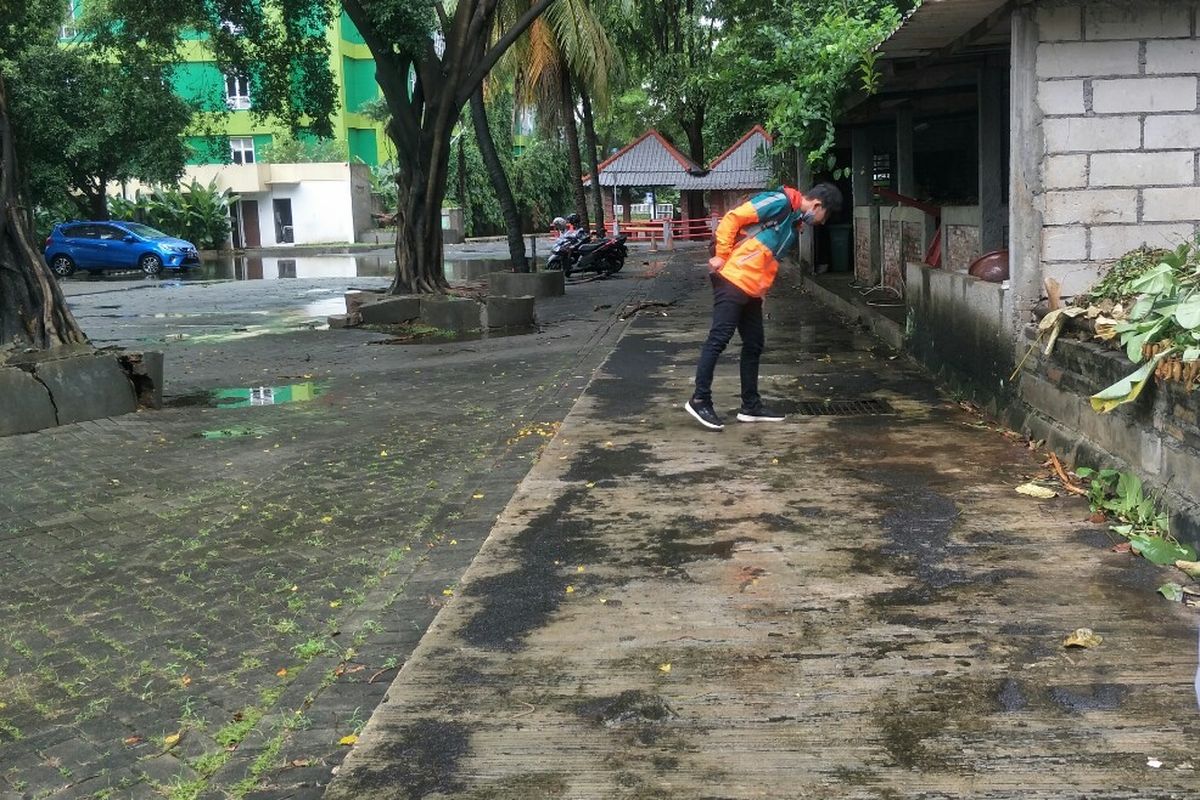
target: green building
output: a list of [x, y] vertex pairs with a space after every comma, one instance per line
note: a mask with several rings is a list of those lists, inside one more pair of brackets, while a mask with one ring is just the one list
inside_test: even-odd
[[[204, 111], [230, 111], [215, 118], [215, 129], [187, 137], [192, 151], [191, 164], [235, 163], [244, 164], [261, 162], [267, 145], [287, 133], [280, 127], [254, 117], [251, 111], [254, 101], [248, 80], [242, 76], [222, 73], [206, 46], [203, 36], [195, 35], [184, 41], [184, 62], [176, 68], [174, 89], [182, 96], [197, 103]], [[375, 80], [375, 63], [360, 33], [343, 11], [326, 32], [331, 51], [330, 67], [339, 95], [339, 106], [333, 117], [333, 141], [343, 144], [351, 162], [377, 165], [390, 159], [393, 151], [381, 124], [361, 113], [365, 105], [380, 98], [380, 90]]]
[[[183, 62], [176, 68], [173, 87], [179, 95], [195, 102], [205, 111], [226, 111], [231, 113], [211, 116], [210, 129], [187, 138], [192, 149], [191, 164], [257, 163], [267, 145], [286, 133], [282, 127], [253, 118], [253, 99], [247, 78], [223, 73], [207, 48], [203, 34], [184, 34]], [[376, 165], [390, 159], [393, 151], [382, 126], [362, 113], [364, 106], [380, 97], [380, 90], [375, 80], [375, 61], [359, 32], [344, 11], [325, 32], [331, 48], [330, 69], [338, 89], [339, 106], [333, 118], [334, 142], [344, 143], [350, 162]], [[81, 17], [86, 0], [68, 0], [66, 17], [59, 31], [60, 40], [67, 41], [79, 35], [76, 24]]]

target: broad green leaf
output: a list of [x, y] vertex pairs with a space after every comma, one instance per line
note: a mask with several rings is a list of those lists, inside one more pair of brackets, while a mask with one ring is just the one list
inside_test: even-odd
[[1182, 358], [1183, 362], [1191, 362], [1200, 359], [1200, 347], [1190, 347], [1185, 349]]
[[[1131, 320], [1136, 321], [1141, 320], [1147, 316], [1153, 308], [1154, 304], [1154, 298], [1149, 296], [1143, 296], [1138, 299], [1130, 310], [1128, 317]], [[1126, 324], [1131, 328], [1137, 327], [1127, 322], [1126, 323], [1117, 327], [1120, 333]]]
[[1168, 354], [1175, 351], [1168, 349], [1148, 361], [1132, 374], [1123, 378], [1090, 398], [1091, 405], [1096, 412], [1103, 413], [1109, 412], [1123, 404], [1135, 401], [1145, 387], [1158, 363]]
[[1164, 262], [1158, 265], [1130, 283], [1129, 288], [1134, 292], [1140, 294], [1164, 294], [1176, 285], [1175, 272], [1171, 265]]
[[1174, 602], [1182, 602], [1183, 598], [1183, 589], [1178, 583], [1170, 582], [1158, 587], [1157, 591], [1167, 599]]
[[1193, 297], [1177, 306], [1174, 315], [1175, 319], [1179, 325], [1186, 329], [1194, 329], [1200, 326], [1200, 296], [1193, 296]]
[[1192, 561], [1197, 557], [1192, 548], [1164, 538], [1138, 534], [1129, 537], [1133, 551], [1147, 560], [1159, 565], [1173, 565], [1177, 560]]

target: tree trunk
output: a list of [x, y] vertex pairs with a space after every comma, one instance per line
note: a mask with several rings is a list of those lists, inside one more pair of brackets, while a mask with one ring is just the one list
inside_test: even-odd
[[581, 221], [581, 227], [588, 228], [588, 218], [586, 197], [582, 183], [583, 170], [580, 156], [578, 130], [576, 123], [574, 95], [569, 71], [564, 61], [561, 67], [560, 78], [562, 113], [567, 150], [575, 198], [576, 211]]
[[467, 176], [467, 168], [464, 147], [464, 136], [460, 134], [457, 144], [457, 183], [456, 200], [463, 214], [464, 222], [464, 236], [466, 223], [469, 218], [468, 207]]
[[30, 225], [29, 215], [18, 193], [20, 184], [4, 77], [0, 73], [0, 352], [7, 345], [45, 349], [68, 344], [84, 344], [88, 341], [67, 306], [61, 289], [38, 251]]
[[[444, 273], [444, 252], [442, 236], [441, 203], [446, 194], [451, 120], [445, 120], [442, 124], [432, 123], [421, 129], [414, 141], [409, 141], [392, 125], [390, 133], [397, 145], [398, 165], [397, 180], [396, 252], [397, 272], [389, 292], [395, 294], [444, 293], [449, 286]], [[443, 144], [440, 159], [433, 155], [439, 136]]]
[[477, 141], [483, 160], [502, 210], [505, 221], [511, 262], [515, 271], [528, 273], [529, 269], [526, 257], [524, 239], [516, 203], [509, 181], [498, 154], [490, 129], [483, 97], [483, 91], [481, 86], [472, 96], [470, 103], [471, 114]]
[[595, 211], [595, 230], [604, 232], [605, 223], [604, 202], [598, 172], [598, 154], [597, 140], [589, 93], [585, 87], [581, 84], [580, 89], [585, 139], [585, 143], [588, 151], [588, 166], [591, 176], [591, 193]]
[[[461, 111], [501, 57], [541, 14], [553, 0], [534, 0], [495, 42], [488, 45], [497, 6], [496, 0], [459, 0], [449, 12], [441, 2], [435, 5], [443, 35], [440, 52], [432, 37], [426, 38], [421, 54], [415, 56], [395, 46], [395, 31], [370, 13], [364, 0], [342, 0], [341, 6], [359, 30], [376, 60], [376, 76], [392, 116], [386, 132], [396, 147], [398, 203], [397, 213], [396, 276], [389, 291], [393, 293], [443, 293], [448, 287], [444, 272], [440, 207], [446, 195], [452, 131]], [[411, 73], [416, 72], [416, 81], [410, 85]]]
[[703, 135], [704, 116], [703, 111], [696, 111], [692, 117], [681, 121], [688, 140], [689, 150], [689, 158], [697, 164], [703, 166], [705, 162]]
[[98, 192], [93, 192], [88, 194], [88, 207], [89, 219], [96, 220], [108, 220], [109, 217], [106, 192], [102, 189]]

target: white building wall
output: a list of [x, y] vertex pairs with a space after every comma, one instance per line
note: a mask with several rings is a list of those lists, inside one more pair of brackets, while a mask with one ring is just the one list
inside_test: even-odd
[[[228, 189], [243, 199], [257, 201], [262, 246], [287, 245], [277, 238], [273, 204], [274, 199], [291, 199], [294, 244], [348, 243], [356, 241], [359, 232], [370, 227], [369, 204], [369, 183], [358, 165], [344, 163], [256, 164], [246, 165], [201, 165], [187, 167], [181, 182], [186, 185], [194, 179], [205, 186], [214, 181], [218, 189]], [[149, 191], [153, 188], [133, 183], [124, 188], [131, 193], [138, 189]], [[109, 192], [118, 194], [122, 187], [113, 184]], [[365, 191], [367, 198], [365, 204], [362, 196]]]
[[1059, 280], [1065, 294], [1079, 293], [1094, 283], [1110, 261], [1141, 244], [1171, 246], [1200, 232], [1200, 44], [1197, 36], [1197, 2], [1145, 2], [1049, 4], [1038, 9], [1037, 98], [1045, 144], [1041, 157], [1042, 263], [1044, 276]]

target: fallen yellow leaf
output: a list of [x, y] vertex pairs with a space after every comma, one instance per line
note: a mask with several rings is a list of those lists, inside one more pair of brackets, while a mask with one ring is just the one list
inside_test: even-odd
[[385, 450], [381, 450], [379, 454], [380, 457], [387, 457], [388, 455], [387, 451]]
[[455, 593], [454, 592], [452, 588], [446, 588], [442, 590], [442, 594], [445, 596], [451, 596]]
[[456, 539], [451, 539], [449, 543], [451, 545], [457, 545], [458, 543]]
[[1063, 647], [1093, 648], [1102, 643], [1103, 637], [1096, 634], [1089, 628], [1079, 628], [1063, 639]]
[[342, 603], [340, 600], [334, 600], [329, 602], [329, 608], [335, 608], [335, 609], [340, 607]]
[[328, 515], [321, 517], [321, 522], [327, 524], [332, 522], [333, 521], [333, 517], [329, 515]]
[[176, 733], [165, 736], [163, 742], [165, 750], [173, 747], [178, 744], [181, 738], [181, 731]]
[[1016, 487], [1017, 493], [1039, 499], [1049, 499], [1057, 497], [1057, 493], [1053, 490], [1035, 483], [1029, 482]]
[[581, 573], [585, 571], [585, 566], [581, 565], [580, 565], [578, 566], [577, 567], [577, 572]]
[[568, 585], [566, 588], [566, 593], [569, 594], [574, 593], [575, 589], [573, 585]]
[[350, 746], [354, 745], [358, 741], [358, 736], [354, 734], [350, 734], [342, 737], [339, 740], [339, 745]]
[[659, 664], [658, 670], [664, 673], [669, 673], [671, 670], [671, 665], [668, 661], [668, 663]]
[[185, 674], [180, 680], [182, 686], [186, 687], [190, 685], [192, 681], [191, 677]]
[[483, 499], [485, 494], [478, 492], [472, 495], [473, 500], [474, 499]]
[[287, 668], [280, 668], [275, 674], [280, 677], [285, 677], [288, 673]]

